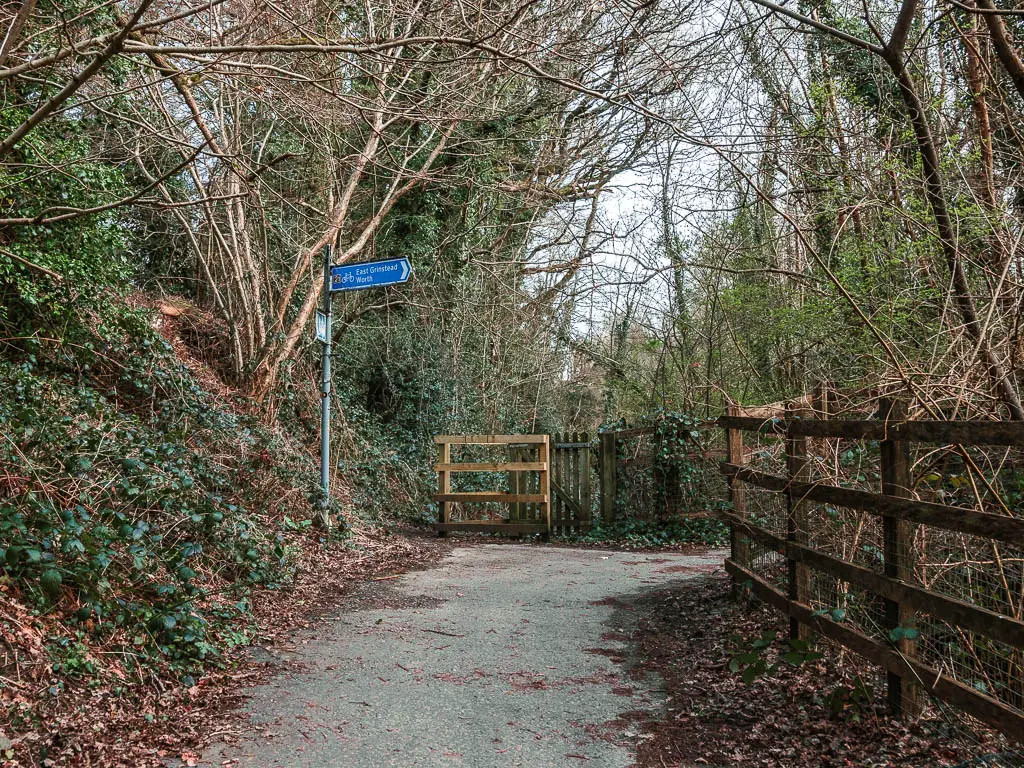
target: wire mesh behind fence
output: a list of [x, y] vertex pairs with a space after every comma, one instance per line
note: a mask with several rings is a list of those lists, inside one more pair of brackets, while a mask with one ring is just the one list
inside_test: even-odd
[[614, 516], [618, 520], [632, 520], [658, 522], [714, 515], [726, 494], [725, 482], [719, 470], [719, 464], [724, 456], [723, 439], [720, 430], [713, 428], [713, 423], [698, 422], [678, 417], [657, 419], [653, 425], [612, 431], [614, 435], [616, 500]]
[[[1005, 731], [1024, 720], [1024, 623], [1024, 553], [1013, 529], [1002, 526], [989, 537], [983, 525], [964, 526], [970, 531], [956, 530], [958, 519], [1014, 520], [1021, 512], [1024, 493], [1024, 439], [1016, 444], [1002, 436], [998, 445], [965, 445], [944, 441], [898, 441], [869, 438], [820, 437], [798, 424], [808, 419], [863, 423], [874, 415], [875, 402], [865, 406], [847, 405], [844, 412], [808, 409], [760, 413], [757, 422], [747, 416], [741, 453], [734, 450], [731, 460], [750, 473], [742, 484], [742, 517], [762, 533], [743, 537], [748, 571], [785, 598], [794, 588], [790, 556], [800, 559], [808, 549], [827, 557], [802, 561], [808, 576], [800, 600], [820, 616], [871, 638], [883, 649], [896, 649], [936, 675], [956, 682], [997, 705], [981, 704], [976, 710], [988, 712], [985, 721]], [[823, 494], [795, 489], [841, 488], [934, 503], [944, 524], [928, 524], [912, 518], [902, 524], [874, 509], [821, 501]], [[900, 602], [899, 622], [894, 625], [893, 596], [907, 593], [891, 589], [893, 583], [919, 587], [910, 609]], [[906, 451], [907, 469], [898, 489], [891, 486], [893, 446]], [[932, 703], [935, 712], [949, 716], [950, 707], [938, 701]], [[935, 680], [917, 679], [922, 691], [933, 691]], [[904, 547], [893, 547], [894, 530], [906, 539]], [[828, 567], [837, 560], [855, 567], [852, 571]], [[888, 597], [864, 586], [882, 583]], [[1001, 617], [993, 635], [991, 615]], [[758, 486], [769, 475], [768, 487]]]

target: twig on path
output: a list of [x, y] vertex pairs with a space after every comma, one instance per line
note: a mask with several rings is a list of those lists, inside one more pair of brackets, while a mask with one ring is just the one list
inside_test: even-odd
[[450, 637], [459, 638], [465, 637], [465, 634], [459, 634], [451, 633], [439, 630], [431, 629], [421, 629], [421, 631], [433, 633]]

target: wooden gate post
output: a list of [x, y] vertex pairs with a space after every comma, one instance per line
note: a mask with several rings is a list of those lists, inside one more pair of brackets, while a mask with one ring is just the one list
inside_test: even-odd
[[[750, 541], [730, 525], [730, 559], [744, 568], [751, 568]], [[742, 429], [726, 428], [727, 463], [739, 467], [745, 464], [744, 439]], [[736, 473], [729, 478], [729, 498], [733, 512], [738, 517], [747, 518], [746, 487]], [[731, 416], [741, 416], [739, 405], [728, 405], [727, 414]], [[733, 598], [737, 598], [742, 594], [738, 583], [733, 583]]]
[[[824, 421], [829, 421], [836, 410], [837, 401], [833, 383], [828, 379], [823, 379], [816, 385], [813, 396], [813, 408], [816, 419]], [[823, 437], [818, 440], [820, 455], [824, 464], [823, 472], [828, 476], [838, 471], [838, 459], [840, 447], [840, 438]], [[824, 594], [824, 589], [820, 587], [819, 599], [840, 608], [845, 607], [843, 583], [839, 577], [830, 574], [828, 578], [828, 593]], [[818, 576], [819, 584], [824, 584], [826, 575], [819, 571]]]
[[[551, 483], [558, 487], [564, 487], [564, 481], [561, 464], [561, 460], [564, 455], [564, 451], [557, 448], [558, 444], [564, 442], [564, 435], [555, 433], [550, 435], [551, 443], [551, 453], [549, 459], [549, 478]], [[557, 533], [562, 520], [565, 515], [563, 505], [559, 496], [555, 493], [550, 500], [549, 511], [549, 530], [553, 530]]]
[[599, 463], [601, 500], [600, 498], [601, 523], [606, 524], [614, 522], [616, 517], [617, 471], [616, 436], [614, 432], [604, 432], [599, 435], [600, 443], [600, 454]]
[[[884, 572], [886, 576], [908, 582], [915, 580], [912, 553], [914, 526], [911, 522], [885, 514], [883, 518]], [[910, 444], [904, 440], [887, 439], [881, 442], [881, 464], [882, 494], [906, 499], [911, 496], [910, 458]], [[898, 716], [914, 717], [921, 712], [921, 690], [912, 677], [912, 670], [906, 669], [899, 674], [889, 671], [887, 675], [887, 690], [888, 702], [893, 713]], [[914, 623], [914, 611], [910, 605], [885, 599], [886, 631], [899, 627], [910, 628]], [[878, 417], [889, 423], [900, 423], [907, 419], [907, 406], [905, 402], [884, 398], [879, 401]], [[897, 640], [898, 651], [906, 658], [913, 658], [917, 644], [906, 638]]]
[[[796, 482], [807, 483], [811, 477], [807, 453], [807, 436], [793, 434], [791, 430], [787, 430], [786, 443], [786, 455], [787, 473], [790, 483]], [[786, 490], [786, 511], [787, 541], [805, 545], [809, 542], [808, 528], [807, 503], [794, 495], [791, 484]], [[804, 604], [809, 604], [810, 586], [810, 571], [806, 564], [790, 559], [787, 561], [788, 581], [788, 598]], [[806, 640], [809, 635], [809, 628], [790, 617], [790, 638]], [[793, 403], [787, 403], [785, 414], [787, 422], [792, 422], [800, 413]]]
[[[438, 483], [439, 493], [446, 494], [451, 492], [451, 476], [449, 472], [445, 470], [438, 470]], [[441, 465], [449, 464], [451, 460], [451, 445], [447, 442], [442, 442], [438, 444], [438, 463]], [[450, 502], [444, 501], [440, 501], [438, 511], [438, 522], [444, 524], [450, 523]], [[447, 536], [447, 532], [438, 530], [438, 536], [443, 538]]]

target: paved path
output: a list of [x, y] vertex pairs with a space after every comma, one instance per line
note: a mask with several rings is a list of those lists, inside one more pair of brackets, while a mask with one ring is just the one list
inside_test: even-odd
[[693, 556], [610, 552], [523, 545], [484, 545], [457, 549], [436, 568], [366, 585], [314, 636], [299, 637], [293, 659], [301, 665], [250, 691], [248, 731], [234, 745], [216, 744], [203, 755], [203, 766], [363, 768], [391, 766], [469, 766], [476, 768], [563, 766], [629, 766], [638, 734], [628, 713], [657, 708], [664, 698], [658, 681], [629, 679], [619, 656], [632, 621], [629, 602], [640, 593], [667, 582], [714, 570], [721, 562], [721, 553]]

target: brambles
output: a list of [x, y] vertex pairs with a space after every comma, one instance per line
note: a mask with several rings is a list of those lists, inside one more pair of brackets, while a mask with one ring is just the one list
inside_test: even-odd
[[734, 646], [728, 666], [729, 672], [741, 674], [743, 682], [749, 684], [759, 677], [773, 675], [778, 669], [779, 663], [784, 662], [793, 667], [799, 667], [804, 664], [821, 659], [824, 654], [814, 649], [815, 641], [794, 638], [780, 639], [776, 630], [765, 630], [757, 637], [751, 640], [740, 635], [731, 635], [729, 639]]

